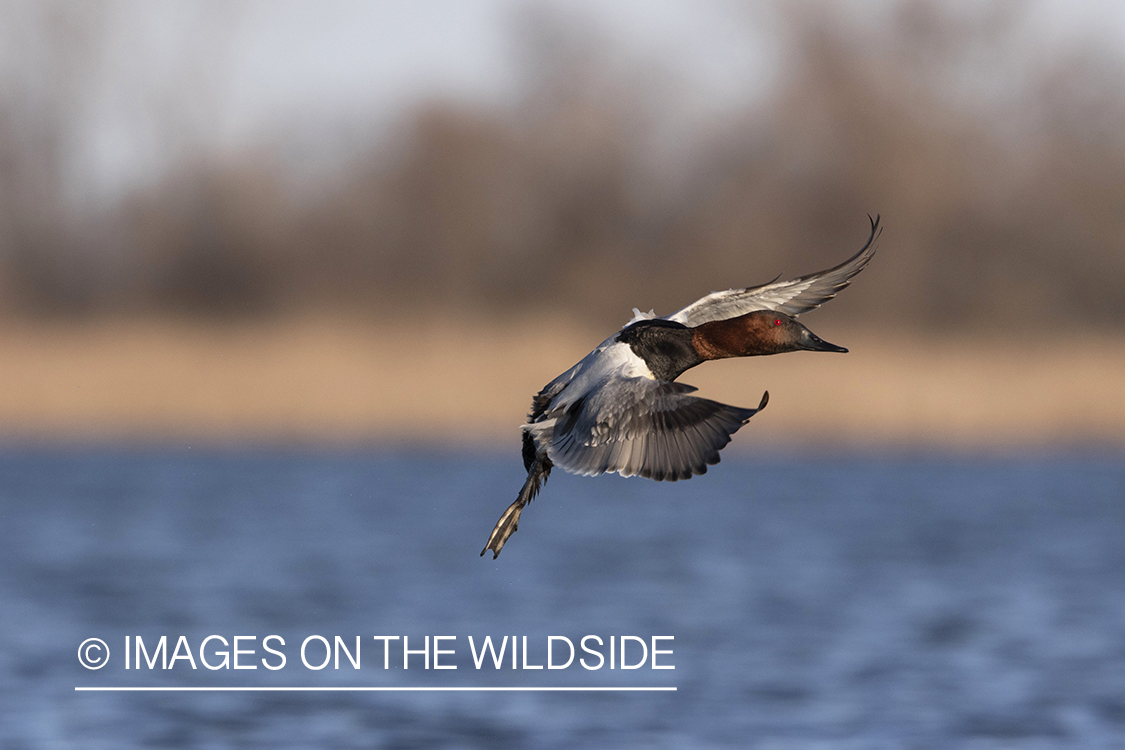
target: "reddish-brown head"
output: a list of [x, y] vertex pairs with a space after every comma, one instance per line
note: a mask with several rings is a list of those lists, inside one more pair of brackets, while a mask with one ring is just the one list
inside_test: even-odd
[[705, 323], [695, 328], [693, 334], [693, 344], [702, 359], [713, 359], [774, 354], [800, 350], [839, 352], [847, 352], [847, 349], [823, 341], [802, 324], [786, 314], [768, 310], [753, 312], [730, 319]]

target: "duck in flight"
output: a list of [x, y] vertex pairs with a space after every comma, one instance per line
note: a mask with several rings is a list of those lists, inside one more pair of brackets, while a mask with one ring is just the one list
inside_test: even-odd
[[534, 397], [527, 423], [523, 425], [523, 459], [528, 476], [517, 498], [499, 518], [481, 555], [491, 549], [496, 557], [518, 526], [522, 510], [536, 495], [555, 465], [573, 473], [590, 476], [612, 471], [626, 477], [638, 475], [660, 481], [688, 479], [720, 461], [719, 451], [729, 443], [733, 434], [768, 403], [768, 390], [756, 408], [740, 408], [691, 395], [697, 388], [675, 381], [685, 371], [707, 360], [783, 353], [793, 351], [848, 352], [845, 348], [824, 341], [795, 319], [835, 297], [873, 258], [880, 220], [875, 216], [867, 243], [852, 257], [831, 269], [786, 281], [775, 281], [760, 286], [713, 293], [664, 318], [634, 310], [635, 318], [571, 368], [550, 382]]

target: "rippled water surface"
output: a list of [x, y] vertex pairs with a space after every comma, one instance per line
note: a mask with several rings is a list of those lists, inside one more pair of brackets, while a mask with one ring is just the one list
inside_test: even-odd
[[[519, 458], [413, 452], [28, 450], [0, 450], [0, 746], [8, 748], [230, 747], [649, 748], [761, 747], [766, 748], [1120, 747], [1125, 733], [1125, 460], [1061, 456], [1001, 460], [777, 457], [751, 461], [731, 456], [704, 477], [676, 484], [555, 474], [498, 560], [477, 557], [491, 528], [522, 482]], [[543, 664], [547, 636], [675, 636], [664, 659], [675, 670], [623, 670], [474, 668], [467, 637], [529, 636], [528, 665]], [[257, 636], [250, 662], [261, 664], [261, 638], [274, 633], [286, 639], [284, 670], [210, 670], [181, 659], [170, 669], [124, 669], [125, 637], [185, 639], [193, 652], [208, 635]], [[616, 693], [379, 692], [75, 693], [75, 686], [461, 686], [677, 687], [676, 692]], [[300, 663], [300, 642], [312, 634], [362, 640], [362, 668], [310, 670]], [[409, 636], [412, 650], [428, 636], [448, 635], [455, 670], [426, 670], [418, 654], [404, 671], [397, 644], [387, 671], [376, 635]], [[106, 668], [89, 672], [75, 658], [79, 643], [92, 636], [105, 640], [112, 654]]]

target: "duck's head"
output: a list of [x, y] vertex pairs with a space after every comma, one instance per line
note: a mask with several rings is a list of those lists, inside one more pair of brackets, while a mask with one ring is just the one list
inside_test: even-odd
[[800, 350], [847, 353], [847, 349], [824, 341], [792, 317], [783, 313], [765, 310], [752, 312], [730, 319], [705, 323], [694, 329], [693, 342], [697, 350], [704, 359], [711, 359], [774, 354]]

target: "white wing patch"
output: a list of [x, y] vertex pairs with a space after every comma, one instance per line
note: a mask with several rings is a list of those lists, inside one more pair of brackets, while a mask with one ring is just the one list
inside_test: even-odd
[[650, 309], [648, 313], [641, 312], [638, 308], [634, 307], [633, 309], [634, 317], [625, 324], [625, 327], [641, 321], [653, 319], [657, 317], [654, 311]]

